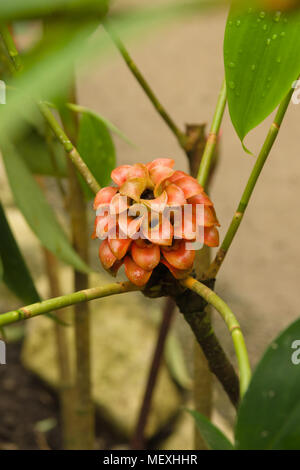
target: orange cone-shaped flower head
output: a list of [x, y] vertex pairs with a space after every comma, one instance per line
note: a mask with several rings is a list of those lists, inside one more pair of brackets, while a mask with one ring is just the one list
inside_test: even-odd
[[103, 239], [99, 249], [99, 257], [104, 268], [115, 275], [123, 263], [126, 275], [131, 282], [142, 287], [148, 282], [154, 269], [161, 263], [165, 265], [176, 279], [185, 278], [193, 267], [196, 251], [204, 245], [215, 247], [220, 243], [217, 227], [219, 225], [213, 205], [201, 186], [194, 178], [183, 172], [173, 170], [174, 160], [160, 158], [147, 164], [123, 165], [113, 170], [111, 177], [116, 186], [102, 188], [95, 197], [94, 206], [96, 216], [93, 237]]

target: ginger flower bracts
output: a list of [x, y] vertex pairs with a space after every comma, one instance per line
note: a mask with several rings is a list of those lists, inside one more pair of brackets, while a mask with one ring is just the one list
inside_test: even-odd
[[212, 202], [196, 179], [181, 171], [173, 170], [174, 160], [161, 158], [146, 164], [123, 165], [112, 170], [111, 177], [116, 186], [102, 188], [97, 194], [94, 201], [96, 216], [93, 237], [102, 240], [99, 250], [99, 256], [103, 267], [115, 275], [123, 263], [128, 279], [137, 286], [144, 286], [148, 281], [154, 269], [162, 262], [178, 280], [187, 276], [193, 266], [196, 250], [202, 248], [203, 244], [214, 248], [219, 245], [219, 237], [217, 227], [219, 225]]

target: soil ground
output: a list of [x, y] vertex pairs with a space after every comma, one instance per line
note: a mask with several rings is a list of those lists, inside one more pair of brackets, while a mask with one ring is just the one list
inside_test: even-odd
[[[24, 369], [20, 361], [21, 343], [10, 344], [7, 353], [7, 364], [0, 367], [1, 398], [0, 403], [0, 449], [14, 450], [23, 449], [44, 449], [48, 447], [55, 449], [60, 448], [60, 440], [58, 404], [57, 399], [54, 393], [43, 385], [34, 375]], [[55, 426], [44, 438], [34, 429], [39, 421], [50, 419], [55, 420]]]

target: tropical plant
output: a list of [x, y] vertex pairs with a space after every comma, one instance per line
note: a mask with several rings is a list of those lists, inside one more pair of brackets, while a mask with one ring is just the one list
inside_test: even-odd
[[[210, 130], [207, 137], [201, 125], [181, 130], [161, 103], [129, 54], [121, 38], [127, 39], [138, 36], [144, 31], [183, 15], [199, 14], [205, 8], [223, 3], [197, 0], [116, 13], [110, 10], [108, 0], [26, 0], [13, 0], [0, 3], [1, 32], [0, 53], [1, 76], [7, 92], [6, 104], [0, 108], [0, 145], [7, 177], [17, 206], [44, 249], [53, 297], [46, 300], [41, 299], [6, 217], [4, 207], [0, 206], [1, 241], [0, 246], [0, 274], [3, 281], [27, 306], [0, 315], [0, 327], [49, 313], [57, 328], [62, 385], [61, 393], [65, 446], [69, 448], [94, 448], [94, 412], [91, 394], [89, 301], [107, 296], [136, 291], [151, 298], [168, 297], [159, 336], [157, 348], [133, 445], [141, 448], [144, 444], [144, 429], [161, 356], [175, 303], [191, 328], [208, 361], [209, 365], [238, 411], [235, 446], [201, 414], [191, 411], [208, 446], [213, 449], [300, 449], [297, 393], [299, 374], [291, 359], [291, 345], [300, 335], [299, 321], [286, 330], [271, 345], [251, 378], [248, 354], [241, 328], [230, 307], [215, 291], [215, 280], [239, 228], [261, 172], [275, 142], [292, 96], [300, 70], [299, 2], [261, 1], [234, 1], [230, 9], [225, 32], [224, 45], [225, 78], [222, 84]], [[175, 137], [188, 159], [191, 175], [173, 169], [173, 159], [163, 158], [144, 164], [117, 166], [115, 148], [112, 135], [116, 133], [130, 144], [126, 136], [103, 116], [77, 104], [75, 88], [75, 66], [84, 68], [95, 56], [105, 58], [111, 43], [115, 44], [125, 62], [156, 110]], [[212, 203], [206, 192], [217, 158], [217, 142], [227, 101], [232, 123], [245, 152], [253, 153], [244, 142], [245, 137], [277, 108], [277, 112], [258, 155], [232, 220], [216, 254], [207, 269], [197, 272], [193, 268], [195, 256], [204, 257], [208, 254], [193, 243], [200, 231], [205, 245], [215, 247], [219, 245], [218, 220]], [[100, 246], [101, 264], [115, 276], [123, 263], [129, 281], [89, 288], [88, 277], [91, 272], [88, 255], [88, 240], [92, 230], [87, 221], [87, 201], [93, 198], [96, 212], [94, 237], [104, 238]], [[214, 307], [224, 321], [232, 338], [238, 362], [238, 375], [213, 331], [207, 308]], [[44, 177], [54, 176], [70, 216], [70, 232], [66, 234], [47, 199]], [[69, 382], [66, 336], [66, 318], [62, 309], [74, 305], [75, 346], [77, 361], [75, 385]], [[56, 259], [73, 267], [74, 293], [61, 296], [56, 283]], [[29, 28], [34, 24], [39, 26], [37, 37], [27, 49], [18, 50], [18, 27]], [[183, 214], [185, 205], [192, 207], [189, 216], [177, 222], [174, 213], [166, 223], [165, 211]], [[135, 236], [142, 232], [144, 236], [142, 241]], [[198, 204], [203, 212], [196, 214]]]

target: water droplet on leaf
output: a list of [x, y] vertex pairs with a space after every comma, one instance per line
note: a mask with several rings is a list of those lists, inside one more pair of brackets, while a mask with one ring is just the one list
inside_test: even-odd
[[278, 23], [280, 21], [282, 13], [279, 11], [277, 11], [273, 19], [273, 21]]

